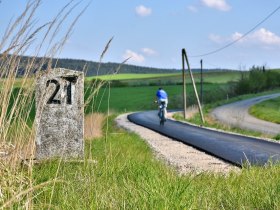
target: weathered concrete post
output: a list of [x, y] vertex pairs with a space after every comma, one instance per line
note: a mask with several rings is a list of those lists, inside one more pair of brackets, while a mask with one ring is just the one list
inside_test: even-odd
[[84, 99], [84, 77], [83, 72], [75, 71], [64, 69], [54, 69], [48, 72], [44, 72], [37, 78], [36, 89], [36, 116], [35, 120], [36, 126], [36, 159], [44, 159], [56, 157], [71, 158], [83, 157], [84, 153], [84, 111], [83, 107]]

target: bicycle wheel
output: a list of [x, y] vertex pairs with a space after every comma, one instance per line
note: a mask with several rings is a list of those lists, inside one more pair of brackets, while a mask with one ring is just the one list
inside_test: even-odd
[[165, 120], [165, 116], [164, 109], [161, 109], [160, 112], [160, 125], [164, 125]]

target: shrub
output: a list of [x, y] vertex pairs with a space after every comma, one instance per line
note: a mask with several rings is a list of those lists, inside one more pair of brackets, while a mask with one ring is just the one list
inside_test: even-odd
[[280, 134], [279, 134], [275, 136], [274, 139], [276, 140], [280, 140]]
[[244, 73], [241, 74], [241, 77], [239, 81], [235, 84], [234, 89], [234, 94], [239, 95], [251, 93], [256, 93], [275, 88], [280, 87], [280, 75], [278, 72], [274, 71], [266, 71], [262, 68], [253, 66], [250, 70], [248, 75]]

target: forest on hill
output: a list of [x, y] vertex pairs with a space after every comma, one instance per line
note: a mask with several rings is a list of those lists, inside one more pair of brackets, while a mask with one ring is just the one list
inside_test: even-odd
[[109, 62], [107, 63], [101, 63], [90, 61], [71, 59], [59, 59], [58, 64], [57, 62], [57, 67], [61, 67], [71, 69], [82, 70], [86, 63], [87, 67], [87, 76], [103, 75], [115, 73], [118, 71], [118, 73], [173, 73], [178, 71], [175, 69], [162, 69], [149, 67], [145, 67], [133, 65], [116, 63]]
[[[33, 69], [29, 72], [34, 73], [39, 69], [46, 70], [50, 64], [52, 68], [64, 68], [78, 71], [82, 71], [86, 72], [86, 76], [106, 75], [116, 73], [117, 70], [119, 74], [120, 73], [135, 73], [135, 74], [139, 73], [143, 74], [150, 73], [176, 73], [182, 69], [163, 69], [150, 67], [146, 67], [127, 64], [113, 63], [114, 62], [102, 63], [78, 59], [71, 59], [63, 58], [59, 59], [53, 58], [53, 59], [41, 57], [35, 57], [37, 58], [26, 56], [21, 56], [20, 60], [18, 72], [18, 76], [23, 75], [26, 70], [26, 67], [32, 62], [36, 63], [32, 65]], [[216, 71], [222, 71], [222, 69], [210, 69]], [[200, 71], [200, 69], [191, 69], [194, 71]]]
[[33, 60], [35, 64], [31, 72], [35, 72], [39, 69], [46, 70], [50, 64], [52, 68], [64, 68], [78, 71], [82, 71], [86, 72], [86, 76], [106, 75], [116, 73], [117, 70], [119, 74], [120, 73], [142, 73], [140, 74], [147, 73], [173, 73], [179, 71], [175, 69], [163, 69], [148, 67], [139, 66], [126, 64], [114, 63], [110, 62], [106, 63], [102, 63], [91, 61], [76, 59], [69, 59], [65, 58], [59, 59], [54, 58], [52, 59], [39, 57], [35, 58], [27, 56], [22, 56], [20, 60], [18, 75], [23, 75], [29, 63]]

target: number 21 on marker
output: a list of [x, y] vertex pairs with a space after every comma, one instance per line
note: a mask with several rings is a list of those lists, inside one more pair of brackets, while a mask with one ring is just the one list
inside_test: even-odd
[[[48, 100], [47, 99], [47, 104], [61, 104], [61, 100], [55, 98], [61, 87], [59, 83], [60, 82], [55, 79], [50, 79], [52, 80], [48, 80], [46, 84], [46, 87], [49, 87], [50, 83], [54, 84], [55, 85], [55, 89]], [[72, 81], [65, 78], [68, 82], [65, 84], [67, 84], [64, 89], [66, 90], [66, 98], [67, 96], [66, 103], [68, 104], [72, 104], [72, 90], [71, 85], [72, 87]]]

